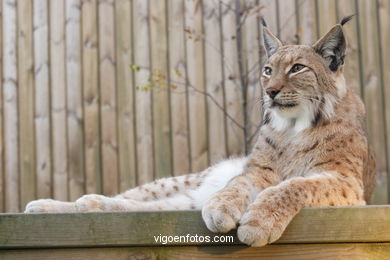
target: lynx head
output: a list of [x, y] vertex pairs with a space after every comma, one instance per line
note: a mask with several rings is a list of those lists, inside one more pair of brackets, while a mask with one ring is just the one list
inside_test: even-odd
[[265, 123], [271, 123], [276, 130], [285, 130], [290, 128], [297, 132], [314, 126], [320, 118], [328, 120], [334, 115], [334, 107], [337, 103], [345, 94], [346, 90], [345, 81], [343, 75], [343, 66], [346, 47], [346, 43], [342, 28], [342, 26], [352, 18], [351, 16], [345, 18], [312, 46], [306, 45], [283, 45], [279, 39], [267, 28], [264, 20], [262, 20], [263, 26], [263, 35], [264, 45], [268, 58], [264, 65], [261, 77], [261, 82], [264, 89], [265, 119]]

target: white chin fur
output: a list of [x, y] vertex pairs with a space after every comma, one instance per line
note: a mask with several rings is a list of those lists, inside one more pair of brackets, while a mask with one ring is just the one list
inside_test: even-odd
[[281, 108], [275, 107], [269, 110], [272, 112], [271, 126], [278, 131], [283, 131], [288, 130], [294, 132], [292, 133], [297, 133], [311, 127], [315, 116], [316, 109], [314, 105], [308, 101], [305, 101], [294, 107], [286, 108]]

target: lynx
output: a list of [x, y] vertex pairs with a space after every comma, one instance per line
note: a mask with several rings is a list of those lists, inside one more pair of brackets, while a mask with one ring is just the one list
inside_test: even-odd
[[346, 84], [343, 74], [343, 68], [346, 44], [342, 26], [352, 18], [346, 17], [313, 45], [283, 45], [281, 41], [270, 32], [263, 19], [263, 39], [268, 59], [262, 71], [261, 82], [265, 94], [263, 98], [264, 108], [264, 120], [258, 136], [258, 140], [249, 156], [225, 160], [201, 172], [182, 176], [162, 179], [140, 186], [113, 197], [108, 197], [101, 195], [85, 195], [74, 202], [63, 202], [45, 199], [30, 202], [26, 207], [25, 213], [48, 212], [125, 211], [177, 210], [201, 209], [205, 224], [212, 232], [227, 232], [236, 228], [238, 237], [243, 243], [254, 246], [263, 246], [279, 239], [289, 222], [304, 207], [327, 206], [364, 205], [368, 202], [373, 189], [375, 176], [375, 162], [368, 146], [364, 125], [365, 115], [364, 106], [360, 99]]

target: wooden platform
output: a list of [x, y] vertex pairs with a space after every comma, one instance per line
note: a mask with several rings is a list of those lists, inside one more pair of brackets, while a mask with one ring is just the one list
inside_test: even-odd
[[[390, 206], [367, 206], [365, 207], [347, 207], [313, 208], [304, 209], [294, 219], [280, 240], [274, 244], [261, 248], [251, 248], [241, 244], [233, 232], [227, 234], [213, 234], [207, 230], [198, 211], [158, 212], [55, 214], [36, 214], [32, 215], [16, 214], [0, 214], [0, 259], [188, 259], [228, 258], [281, 259], [390, 259]], [[199, 243], [187, 241], [169, 243], [164, 245], [154, 239], [160, 235], [165, 236], [203, 236], [209, 236], [210, 242]], [[226, 239], [233, 235], [233, 242], [223, 243], [212, 242], [216, 235], [221, 239], [221, 235]]]

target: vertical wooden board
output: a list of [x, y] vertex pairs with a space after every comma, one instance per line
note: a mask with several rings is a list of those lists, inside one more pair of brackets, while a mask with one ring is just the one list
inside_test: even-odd
[[116, 75], [117, 79], [118, 103], [118, 138], [120, 182], [120, 191], [124, 191], [129, 188], [136, 186], [136, 164], [135, 129], [134, 92], [133, 75], [129, 65], [133, 63], [132, 58], [132, 38], [131, 31], [132, 27], [131, 23], [132, 19], [131, 5], [131, 1], [127, 0], [120, 0], [115, 2], [116, 45], [117, 67]]
[[279, 1], [279, 9], [280, 15], [279, 19], [280, 27], [280, 38], [284, 44], [294, 44], [298, 43], [297, 22], [297, 10], [295, 9], [296, 5], [295, 4], [295, 0], [282, 0], [284, 1]]
[[221, 25], [220, 21], [221, 17], [220, 10], [220, 2], [216, 1], [204, 1], [204, 15], [203, 22], [205, 42], [205, 70], [206, 88], [207, 92], [211, 97], [207, 99], [208, 117], [209, 152], [210, 162], [214, 163], [226, 157], [227, 153], [226, 135], [224, 107], [223, 69], [222, 57], [223, 53], [221, 42]]
[[100, 85], [101, 105], [100, 109], [101, 113], [102, 156], [102, 165], [103, 187], [103, 191], [105, 195], [112, 195], [118, 193], [119, 183], [118, 160], [117, 127], [117, 116], [116, 112], [117, 108], [116, 94], [116, 80], [115, 76], [116, 70], [115, 41], [114, 8], [115, 2], [112, 0], [106, 1], [100, 0], [98, 9], [99, 21], [99, 39]]
[[185, 61], [185, 51], [184, 18], [184, 1], [168, 0], [168, 16], [169, 54], [169, 67], [170, 91], [171, 109], [172, 141], [173, 171], [174, 175], [179, 175], [189, 173], [191, 168], [190, 164], [189, 137], [188, 114], [187, 91], [185, 81], [185, 76], [187, 73], [187, 69]]
[[151, 91], [147, 89], [150, 84], [150, 65], [149, 42], [149, 34], [148, 9], [149, 1], [145, 0], [135, 0], [133, 3], [133, 30], [134, 58], [134, 65], [138, 68], [135, 73], [135, 80], [136, 92], [135, 96], [136, 110], [137, 158], [137, 176], [138, 184], [142, 184], [153, 180], [154, 172], [154, 162], [152, 128], [152, 111]]
[[319, 18], [318, 16], [319, 29], [319, 33], [320, 37], [321, 37], [329, 31], [332, 27], [334, 25], [338, 22], [337, 20], [336, 1], [331, 0], [327, 1], [325, 1], [319, 0], [318, 2], [317, 0], [318, 6], [318, 12]]
[[206, 92], [204, 80], [204, 46], [203, 39], [202, 16], [203, 18], [202, 2], [200, 1], [185, 0], [185, 19], [186, 41], [186, 48], [187, 76], [186, 74], [188, 91], [190, 140], [191, 170], [194, 172], [202, 170], [207, 167], [209, 163], [207, 129], [207, 121]]
[[33, 71], [34, 67], [33, 54], [33, 34], [32, 1], [20, 1], [17, 5], [17, 11], [18, 33], [17, 37], [18, 49], [18, 58], [17, 62], [18, 76], [18, 101], [19, 120], [18, 129], [19, 138], [20, 190], [20, 207], [23, 208], [29, 201], [33, 200], [36, 196], [35, 155], [34, 120], [34, 76]]
[[[3, 127], [4, 123], [3, 110], [3, 50], [4, 49], [0, 48], [0, 212], [4, 212], [5, 211], [4, 204], [5, 195], [4, 190], [4, 162], [5, 164], [4, 157], [4, 142]], [[3, 5], [2, 0], [0, 2], [0, 46], [2, 46], [3, 38], [3, 30], [2, 26], [3, 22]]]
[[33, 23], [34, 29], [33, 33], [34, 41], [34, 64], [35, 86], [35, 134], [36, 146], [35, 150], [36, 156], [36, 168], [37, 198], [47, 198], [52, 196], [51, 191], [51, 156], [50, 127], [50, 97], [49, 74], [49, 51], [48, 47], [49, 43], [48, 34], [48, 19], [49, 15], [48, 10], [48, 0], [34, 0], [33, 5]]
[[247, 107], [246, 111], [248, 119], [248, 135], [246, 139], [250, 148], [252, 148], [256, 141], [256, 137], [261, 124], [263, 111], [261, 102], [262, 96], [262, 89], [260, 83], [261, 70], [266, 57], [262, 44], [262, 36], [260, 33], [260, 13], [262, 5], [256, 0], [249, 1], [242, 1], [247, 5], [243, 8], [251, 8], [243, 26], [244, 32], [244, 42], [246, 61], [246, 68], [245, 72], [247, 85], [247, 93], [246, 97], [247, 101]]
[[82, 77], [83, 93], [84, 129], [85, 145], [84, 149], [85, 167], [85, 185], [86, 193], [102, 193], [101, 166], [101, 151], [100, 128], [99, 105], [100, 98], [99, 93], [98, 47], [97, 8], [97, 0], [93, 0], [91, 1], [83, 1], [81, 6], [82, 36]]
[[66, 77], [65, 54], [65, 0], [49, 1], [50, 11], [50, 26], [49, 24], [50, 32], [50, 64], [51, 68], [50, 73], [51, 99], [52, 140], [53, 171], [52, 175], [53, 183], [53, 195], [55, 199], [62, 200], [68, 200], [68, 171], [67, 164], [68, 160], [67, 153], [67, 144], [66, 103]]
[[310, 45], [314, 43], [318, 40], [317, 37], [316, 11], [315, 0], [298, 0], [297, 3], [298, 25], [297, 31], [299, 44], [303, 44]]
[[[359, 49], [357, 33], [357, 26], [358, 24], [355, 16], [352, 21], [349, 22], [345, 25], [343, 27], [344, 32], [347, 43], [346, 58], [345, 57], [344, 73], [348, 87], [352, 89], [360, 95], [360, 88], [361, 90], [360, 81], [360, 75], [356, 75], [359, 70]], [[337, 17], [338, 23], [344, 17], [356, 13], [355, 2], [354, 0], [346, 0], [342, 1], [337, 1], [337, 6], [339, 17]]]
[[166, 81], [168, 74], [167, 66], [168, 67], [167, 53], [168, 49], [167, 30], [166, 1], [154, 1], [152, 6], [151, 4], [149, 8], [149, 15], [151, 42], [151, 61], [153, 88], [152, 86], [153, 114], [154, 150], [155, 162], [155, 178], [167, 177], [172, 175], [172, 156], [170, 118], [169, 87]]
[[277, 4], [277, 0], [260, 0], [260, 4], [264, 6], [264, 7], [261, 11], [262, 16], [265, 20], [267, 24], [267, 26], [275, 35], [279, 35], [279, 30], [280, 28], [277, 14], [278, 14]]
[[20, 203], [19, 188], [19, 159], [18, 155], [19, 151], [18, 146], [18, 124], [17, 83], [17, 28], [16, 5], [16, 0], [4, 0], [3, 3], [3, 49], [3, 104], [4, 108], [3, 112], [4, 118], [4, 160], [5, 210], [8, 212], [18, 212]]
[[67, 93], [67, 140], [68, 152], [69, 190], [70, 200], [74, 200], [76, 199], [85, 193], [84, 158], [83, 150], [84, 150], [83, 124], [82, 97], [81, 59], [81, 46], [80, 42], [81, 32], [80, 15], [81, 5], [80, 0], [66, 0], [66, 71]]
[[225, 106], [226, 112], [231, 116], [226, 118], [227, 124], [227, 137], [228, 155], [238, 155], [244, 153], [245, 139], [243, 128], [243, 102], [242, 89], [243, 87], [241, 83], [239, 67], [239, 54], [237, 46], [237, 41], [236, 6], [236, 1], [232, 0], [223, 0], [221, 3], [222, 36], [223, 48], [224, 74], [225, 100]]
[[[378, 11], [379, 16], [380, 32], [380, 39], [381, 43], [380, 47], [382, 60], [382, 67], [383, 93], [384, 94], [382, 98], [384, 101], [385, 125], [385, 132], [387, 143], [387, 159], [387, 176], [388, 184], [389, 186], [390, 174], [390, 58], [390, 50], [388, 47], [390, 40], [390, 2], [385, 0], [379, 0]], [[388, 187], [388, 201], [390, 198], [389, 193], [390, 189]]]
[[383, 116], [383, 103], [380, 83], [380, 75], [378, 31], [376, 20], [376, 2], [370, 1], [359, 0], [359, 15], [360, 21], [359, 28], [361, 32], [362, 38], [361, 40], [362, 44], [361, 48], [363, 61], [364, 73], [364, 100], [366, 105], [367, 119], [367, 125], [369, 137], [369, 141], [373, 147], [376, 155], [377, 171], [377, 186], [373, 194], [372, 203], [379, 204], [385, 204], [388, 202], [387, 197], [387, 189], [385, 147], [385, 138]]

